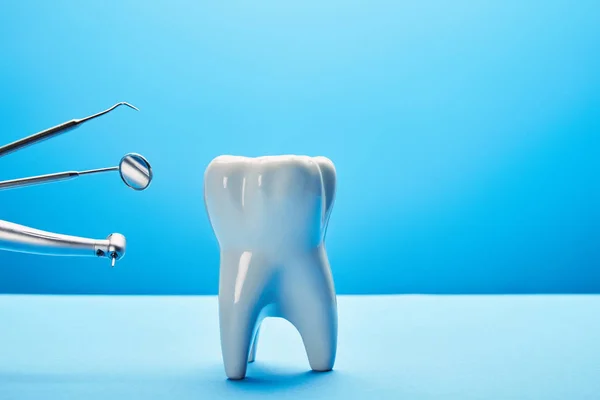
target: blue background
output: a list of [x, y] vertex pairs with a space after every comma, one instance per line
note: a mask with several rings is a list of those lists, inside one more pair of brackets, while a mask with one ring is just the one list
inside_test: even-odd
[[130, 101], [142, 112], [121, 109], [66, 135], [0, 159], [0, 179], [115, 165], [123, 154], [135, 150], [152, 162], [156, 178], [148, 192], [136, 193], [124, 187], [116, 175], [88, 177], [71, 182], [0, 192], [0, 218], [50, 231], [101, 238], [118, 231], [128, 237], [128, 254], [113, 271], [103, 259], [46, 257], [4, 252], [0, 253], [0, 293], [49, 293], [214, 294], [218, 283], [218, 247], [207, 218], [202, 200], [203, 170], [217, 154], [258, 155], [290, 153], [329, 156], [338, 167], [338, 193], [326, 241], [338, 293], [600, 293], [600, 4], [596, 1], [346, 1], [261, 2], [131, 1], [5, 1], [0, 8], [0, 142], [6, 143], [61, 122], [100, 111], [118, 101]]

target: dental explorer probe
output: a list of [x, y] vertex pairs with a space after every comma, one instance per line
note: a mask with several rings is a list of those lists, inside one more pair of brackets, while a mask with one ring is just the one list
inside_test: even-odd
[[71, 130], [86, 122], [106, 114], [118, 107], [124, 105], [138, 111], [138, 108], [126, 102], [120, 102], [107, 109], [84, 118], [71, 120], [37, 133], [0, 147], [0, 157], [4, 156], [8, 154], [26, 147], [40, 142]]

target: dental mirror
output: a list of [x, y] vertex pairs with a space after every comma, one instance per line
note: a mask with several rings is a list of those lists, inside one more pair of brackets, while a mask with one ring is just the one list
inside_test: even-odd
[[71, 171], [10, 180], [0, 182], [0, 190], [43, 184], [53, 182], [73, 179], [83, 175], [88, 175], [113, 171], [119, 171], [122, 181], [129, 187], [137, 191], [141, 191], [147, 189], [152, 181], [153, 175], [151, 167], [147, 159], [140, 155], [135, 153], [129, 153], [122, 158], [118, 166], [91, 170], [83, 171]]
[[150, 184], [153, 176], [151, 167], [149, 163], [142, 155], [131, 153], [124, 156], [120, 161], [119, 168], [120, 175], [124, 183], [131, 188], [137, 191], [145, 190]]

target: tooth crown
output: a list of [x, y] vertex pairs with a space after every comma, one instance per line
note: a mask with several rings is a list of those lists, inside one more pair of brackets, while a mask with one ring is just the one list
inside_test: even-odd
[[[209, 216], [216, 216], [210, 220], [221, 249], [228, 248], [260, 249], [264, 243], [269, 243], [269, 249], [275, 248], [279, 251], [293, 251], [297, 248], [317, 247], [324, 239], [328, 219], [335, 194], [335, 170], [331, 161], [324, 157], [291, 156], [269, 156], [254, 158], [234, 156], [219, 156], [210, 163], [205, 172], [205, 202]], [[213, 196], [206, 196], [209, 191]], [[223, 241], [225, 233], [228, 238]]]

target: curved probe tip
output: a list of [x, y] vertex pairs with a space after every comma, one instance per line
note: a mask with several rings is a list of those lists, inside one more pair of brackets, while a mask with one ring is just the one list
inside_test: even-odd
[[126, 102], [120, 102], [118, 103], [117, 103], [111, 107], [105, 110], [100, 112], [81, 119], [75, 120], [74, 120], [76, 124], [80, 124], [96, 118], [106, 114], [110, 112], [116, 108], [122, 105], [124, 105], [135, 110], [139, 111], [139, 109], [131, 104]]
[[127, 102], [121, 102], [117, 104], [120, 105], [124, 105], [129, 107], [137, 111], [140, 111], [139, 108], [138, 108], [131, 104]]

